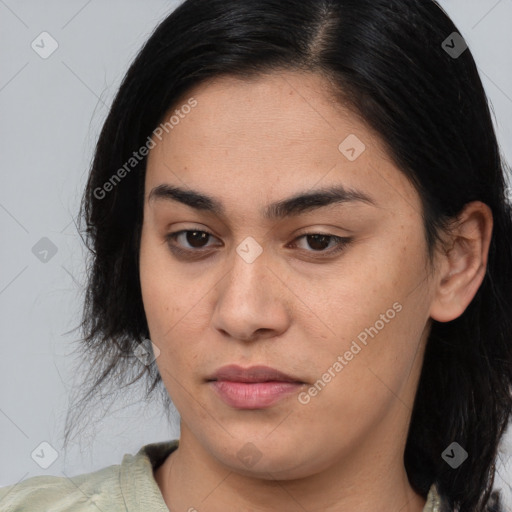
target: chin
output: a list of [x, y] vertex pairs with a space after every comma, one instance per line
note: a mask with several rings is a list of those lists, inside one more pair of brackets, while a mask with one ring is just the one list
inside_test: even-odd
[[290, 443], [286, 445], [282, 442], [273, 443], [263, 439], [251, 438], [255, 441], [241, 442], [237, 441], [233, 442], [227, 447], [215, 447], [213, 451], [220, 462], [236, 473], [265, 480], [291, 480], [306, 477], [315, 472], [310, 460], [302, 448], [298, 450], [297, 446], [303, 446]]

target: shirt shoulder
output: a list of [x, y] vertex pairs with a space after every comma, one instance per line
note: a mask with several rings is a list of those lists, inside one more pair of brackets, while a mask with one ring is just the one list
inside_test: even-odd
[[49, 476], [44, 475], [31, 477], [18, 483], [0, 489], [0, 511], [5, 512], [31, 512], [51, 510], [55, 512], [62, 512], [66, 511], [81, 512], [96, 510], [103, 505], [112, 511], [123, 510], [115, 506], [116, 502], [122, 501], [119, 475], [120, 465], [113, 465], [94, 472], [71, 477]]
[[45, 512], [50, 510], [54, 512], [98, 512], [98, 510], [107, 510], [111, 512], [124, 512], [134, 510], [144, 510], [139, 508], [143, 504], [147, 505], [146, 510], [168, 512], [153, 474], [153, 468], [158, 466], [178, 445], [178, 440], [143, 445], [136, 455], [125, 454], [121, 464], [112, 465], [96, 471], [70, 477], [62, 476], [34, 476], [15, 484], [0, 489], [0, 511], [5, 512]]
[[425, 506], [422, 512], [450, 512], [450, 508], [448, 506], [446, 502], [441, 496], [438, 491], [436, 484], [434, 483], [430, 488], [427, 498]]

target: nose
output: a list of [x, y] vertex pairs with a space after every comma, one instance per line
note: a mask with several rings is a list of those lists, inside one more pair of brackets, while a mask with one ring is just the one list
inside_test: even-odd
[[264, 252], [250, 263], [234, 251], [230, 263], [232, 268], [216, 286], [217, 296], [212, 318], [213, 327], [227, 336], [237, 340], [247, 341], [278, 336], [287, 330], [290, 321], [289, 292], [284, 284], [277, 276]]

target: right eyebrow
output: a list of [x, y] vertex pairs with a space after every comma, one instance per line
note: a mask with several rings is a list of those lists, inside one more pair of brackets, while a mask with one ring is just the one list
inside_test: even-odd
[[[361, 202], [378, 207], [376, 201], [364, 192], [352, 188], [347, 189], [341, 185], [330, 186], [311, 191], [300, 192], [288, 198], [271, 203], [263, 210], [262, 215], [265, 219], [275, 220], [293, 216], [297, 216], [312, 210], [321, 208], [336, 204]], [[162, 184], [152, 189], [148, 197], [148, 201], [160, 199], [180, 202], [194, 209], [211, 213], [217, 216], [225, 216], [225, 208], [220, 200], [198, 191], [187, 189], [166, 184]]]

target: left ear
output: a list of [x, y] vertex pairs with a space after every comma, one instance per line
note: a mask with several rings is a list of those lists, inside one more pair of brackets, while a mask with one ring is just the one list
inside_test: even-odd
[[467, 204], [457, 217], [447, 235], [444, 251], [439, 253], [439, 259], [437, 265], [435, 295], [431, 305], [430, 317], [440, 322], [447, 322], [458, 318], [465, 310], [477, 292], [485, 276], [489, 249], [493, 226], [493, 219], [492, 212], [488, 205], [479, 201], [475, 201]]

